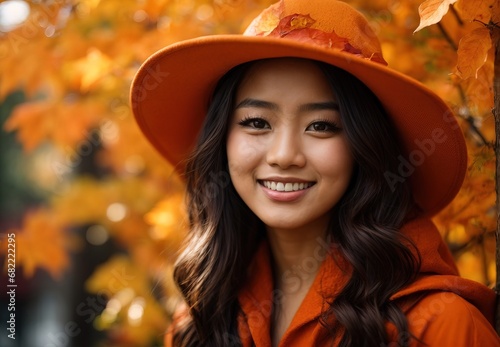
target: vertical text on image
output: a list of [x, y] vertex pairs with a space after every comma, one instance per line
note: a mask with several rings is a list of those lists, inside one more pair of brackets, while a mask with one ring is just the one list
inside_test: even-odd
[[9, 312], [7, 324], [8, 337], [15, 340], [16, 316], [15, 312], [16, 296], [16, 291], [17, 285], [15, 284], [16, 256], [16, 241], [14, 232], [7, 234], [7, 260], [8, 282], [6, 286], [7, 292], [7, 297], [9, 298], [7, 310]]

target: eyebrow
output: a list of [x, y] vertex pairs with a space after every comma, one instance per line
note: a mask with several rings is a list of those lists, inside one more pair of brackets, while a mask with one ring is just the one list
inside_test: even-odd
[[[299, 109], [300, 112], [307, 112], [325, 110], [330, 110], [339, 111], [339, 106], [337, 102], [331, 101], [325, 102], [317, 102], [305, 104], [300, 106]], [[250, 98], [246, 98], [237, 105], [234, 109], [249, 107], [260, 108], [272, 110], [278, 110], [279, 106], [274, 103], [262, 100]]]
[[331, 101], [327, 101], [329, 102], [324, 102], [310, 103], [302, 105], [299, 107], [300, 112], [308, 112], [315, 111], [328, 110], [339, 111], [339, 106], [337, 102]]
[[278, 110], [279, 108], [277, 104], [269, 102], [262, 100], [254, 99], [250, 98], [246, 98], [238, 104], [235, 108], [235, 109], [248, 107], [261, 108], [272, 110]]

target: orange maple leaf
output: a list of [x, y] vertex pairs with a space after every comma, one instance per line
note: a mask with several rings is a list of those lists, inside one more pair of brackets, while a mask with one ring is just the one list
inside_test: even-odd
[[492, 45], [489, 29], [486, 27], [482, 27], [473, 30], [462, 38], [459, 43], [458, 52], [458, 58], [456, 70], [457, 75], [463, 79], [466, 79], [472, 76], [477, 77], [478, 71], [485, 63], [488, 57], [488, 52]]
[[493, 84], [494, 72], [494, 64], [493, 59], [487, 59], [486, 63], [478, 70], [476, 72], [476, 78], [470, 78], [465, 81], [461, 81], [466, 91], [468, 106], [472, 109], [477, 109], [477, 115], [483, 115], [482, 131], [484, 136], [488, 139], [493, 142], [495, 137], [495, 128], [493, 122], [494, 117], [492, 117], [491, 109], [493, 108], [494, 102]]
[[45, 100], [25, 103], [16, 107], [4, 126], [5, 131], [18, 130], [17, 137], [27, 152], [32, 151], [45, 140], [50, 140], [55, 144], [63, 148], [76, 146], [79, 141], [84, 141], [87, 134], [87, 130], [96, 125], [102, 116], [104, 108], [102, 105], [96, 102], [86, 102], [82, 100], [79, 102], [68, 102], [57, 100]]
[[495, 0], [468, 0], [464, 1], [459, 1], [457, 4], [457, 9], [460, 13], [462, 19], [469, 21], [478, 20], [484, 23], [488, 23], [490, 21], [492, 14], [492, 8]]
[[13, 113], [4, 125], [4, 129], [7, 131], [19, 130], [17, 136], [19, 141], [23, 144], [25, 150], [29, 152], [35, 148], [38, 144], [42, 142], [45, 137], [46, 131], [43, 121], [44, 115], [49, 114], [54, 105], [47, 102], [34, 102], [30, 103], [26, 103], [22, 104], [15, 109]]
[[[78, 244], [77, 239], [68, 234], [63, 223], [52, 213], [44, 208], [26, 214], [23, 225], [20, 230], [10, 230], [7, 232], [15, 234], [16, 246], [16, 267], [23, 267], [25, 277], [31, 277], [38, 267], [47, 271], [55, 278], [59, 279], [64, 271], [69, 265], [69, 251], [77, 249]], [[0, 252], [5, 252], [5, 247], [1, 248]]]

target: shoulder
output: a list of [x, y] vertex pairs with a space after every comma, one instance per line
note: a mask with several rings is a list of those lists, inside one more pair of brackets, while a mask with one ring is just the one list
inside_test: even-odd
[[[489, 346], [500, 346], [500, 340], [498, 336], [490, 323], [476, 307], [460, 296], [452, 292], [440, 291], [435, 291], [422, 294], [417, 298], [412, 306], [405, 312], [408, 319], [409, 328], [413, 335], [428, 346], [466, 346], [470, 347]], [[421, 346], [417, 342], [416, 346]]]

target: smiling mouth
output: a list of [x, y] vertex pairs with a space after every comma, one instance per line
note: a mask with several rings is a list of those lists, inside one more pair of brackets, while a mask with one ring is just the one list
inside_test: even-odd
[[303, 190], [308, 188], [314, 185], [316, 183], [312, 182], [294, 182], [296, 183], [291, 182], [287, 182], [265, 181], [259, 181], [259, 183], [269, 189], [274, 191], [285, 192], [289, 192]]

